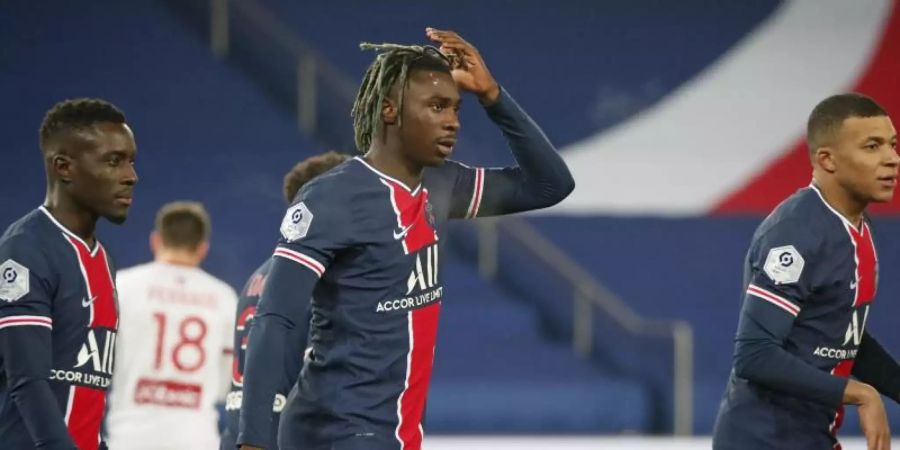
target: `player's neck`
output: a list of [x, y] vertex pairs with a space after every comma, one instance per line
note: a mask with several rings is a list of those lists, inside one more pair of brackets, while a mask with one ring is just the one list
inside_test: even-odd
[[369, 151], [364, 155], [364, 159], [377, 170], [404, 183], [410, 189], [415, 189], [421, 181], [423, 172], [423, 167], [403, 157], [399, 150], [373, 144]]
[[203, 259], [193, 252], [182, 251], [178, 250], [169, 250], [167, 249], [158, 251], [154, 256], [154, 260], [157, 262], [170, 265], [190, 267], [198, 267]]
[[73, 201], [61, 195], [55, 195], [51, 192], [47, 196], [44, 203], [45, 207], [55, 219], [67, 229], [80, 238], [90, 246], [93, 246], [95, 242], [95, 232], [97, 216], [84, 209], [77, 206]]
[[824, 199], [830, 206], [845, 218], [855, 227], [858, 229], [862, 226], [862, 219], [867, 203], [859, 200], [836, 182], [838, 181], [831, 179], [816, 179], [814, 182], [821, 192]]

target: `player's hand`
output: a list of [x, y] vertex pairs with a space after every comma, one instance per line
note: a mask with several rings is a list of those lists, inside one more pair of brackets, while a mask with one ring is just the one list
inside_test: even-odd
[[861, 428], [866, 438], [868, 450], [889, 450], [891, 445], [891, 435], [884, 406], [880, 394], [871, 386], [854, 380], [850, 380], [845, 391], [845, 403], [857, 404]]
[[241, 445], [239, 448], [239, 450], [264, 450], [264, 449], [260, 447], [256, 447], [247, 445]]
[[431, 40], [437, 43], [441, 52], [453, 59], [454, 65], [451, 69], [451, 75], [459, 88], [471, 92], [477, 96], [484, 105], [493, 104], [498, 99], [500, 92], [499, 85], [490, 73], [478, 50], [455, 32], [426, 28], [426, 36]]

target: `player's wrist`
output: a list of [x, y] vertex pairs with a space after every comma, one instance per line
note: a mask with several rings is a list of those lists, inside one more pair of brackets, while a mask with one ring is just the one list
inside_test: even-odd
[[854, 380], [849, 380], [845, 389], [843, 401], [846, 404], [859, 405], [863, 405], [880, 399], [880, 395], [876, 389], [870, 385]]
[[499, 99], [501, 91], [498, 83], [495, 81], [489, 88], [479, 95], [479, 100], [482, 105], [486, 107], [490, 106], [496, 103]]

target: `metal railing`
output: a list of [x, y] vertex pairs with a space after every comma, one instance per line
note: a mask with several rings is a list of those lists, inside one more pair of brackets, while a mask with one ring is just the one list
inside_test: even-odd
[[675, 435], [686, 436], [692, 434], [693, 422], [693, 331], [690, 324], [682, 320], [661, 320], [647, 319], [639, 315], [576, 262], [524, 220], [512, 217], [500, 219], [492, 218], [478, 220], [478, 250], [479, 270], [482, 276], [488, 279], [495, 279], [498, 275], [500, 243], [499, 232], [514, 240], [516, 245], [528, 252], [546, 268], [565, 280], [572, 288], [572, 348], [581, 357], [588, 358], [593, 354], [595, 327], [593, 321], [595, 310], [600, 310], [623, 328], [625, 332], [635, 337], [670, 338], [672, 342], [673, 362], [672, 390], [673, 394], [672, 429]]
[[[210, 47], [213, 53], [223, 59], [229, 57], [232, 40], [230, 23], [235, 20], [239, 20], [267, 38], [282, 51], [286, 52], [293, 61], [295, 89], [294, 108], [299, 129], [311, 136], [321, 137], [322, 132], [320, 115], [319, 98], [323, 91], [328, 91], [328, 99], [346, 107], [346, 113], [349, 118], [350, 106], [355, 99], [357, 86], [347, 75], [319, 53], [273, 13], [256, 0], [208, 0], [210, 17], [209, 26]], [[329, 144], [336, 147], [343, 147], [344, 142]]]
[[[670, 338], [672, 342], [673, 362], [673, 418], [672, 428], [675, 435], [692, 435], [693, 416], [693, 330], [687, 322], [679, 320], [651, 320], [640, 316], [590, 274], [524, 220], [513, 218], [498, 219], [480, 219], [478, 225], [479, 270], [486, 279], [496, 279], [499, 254], [498, 234], [501, 229], [520, 246], [565, 280], [572, 288], [573, 319], [572, 334], [572, 349], [580, 356], [587, 359], [593, 352], [595, 330], [594, 310], [605, 314], [632, 336]], [[285, 24], [256, 0], [208, 0], [210, 49], [219, 58], [228, 58], [233, 41], [230, 24], [234, 20], [243, 20], [265, 35], [294, 60], [296, 89], [295, 106], [298, 127], [307, 134], [324, 139], [319, 108], [319, 97], [324, 98], [349, 107], [356, 95], [356, 85], [346, 74], [317, 52]], [[341, 147], [340, 142], [327, 142], [331, 145]]]

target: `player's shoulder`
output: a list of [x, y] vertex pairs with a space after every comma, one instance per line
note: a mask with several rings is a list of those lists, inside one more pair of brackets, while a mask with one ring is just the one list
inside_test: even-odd
[[215, 290], [221, 294], [222, 298], [228, 301], [234, 301], [237, 297], [237, 293], [231, 285], [225, 281], [209, 273], [204, 271], [203, 273], [207, 278], [208, 282]]
[[262, 277], [268, 276], [272, 266], [273, 260], [271, 257], [265, 260], [262, 264], [255, 269], [251, 277], [252, 278], [256, 276], [264, 276]]
[[[356, 158], [352, 158], [311, 180], [301, 187], [289, 208], [302, 210], [307, 209], [315, 214], [344, 216], [347, 211], [346, 205], [356, 205], [367, 191], [372, 191], [371, 181], [364, 168]], [[300, 207], [301, 203], [304, 207]]]
[[379, 182], [379, 173], [359, 156], [348, 160], [305, 184], [299, 191], [283, 220], [283, 225], [303, 230], [309, 227], [312, 222], [329, 224], [334, 226], [355, 224], [356, 219], [363, 219], [369, 215], [374, 208], [384, 207], [383, 197], [385, 192], [385, 186]]
[[826, 241], [829, 231], [829, 221], [823, 212], [822, 201], [815, 190], [811, 186], [799, 190], [781, 203], [765, 218], [756, 231], [753, 239], [755, 244], [764, 246], [768, 244], [775, 245], [783, 243], [794, 247], [806, 253], [816, 252]]
[[118, 285], [149, 281], [155, 277], [155, 273], [156, 265], [152, 262], [148, 262], [120, 269], [117, 272], [116, 281]]
[[271, 269], [273, 261], [273, 258], [270, 257], [258, 267], [254, 271], [246, 281], [240, 293], [239, 300], [240, 303], [250, 303], [255, 304], [257, 298], [261, 295], [263, 287]]
[[353, 195], [365, 187], [364, 179], [366, 174], [357, 158], [351, 158], [309, 181], [301, 187], [295, 199], [305, 201], [322, 199], [327, 201], [332, 200], [343, 199]]
[[0, 262], [13, 258], [31, 263], [42, 263], [49, 266], [53, 259], [48, 251], [48, 246], [54, 242], [46, 224], [46, 219], [41, 211], [37, 209], [27, 214], [10, 225], [0, 237]]

